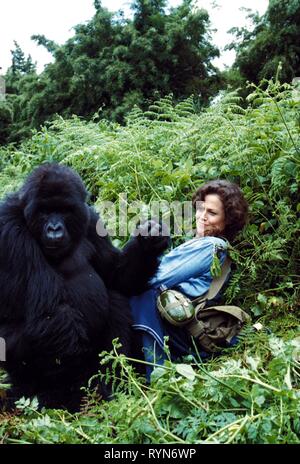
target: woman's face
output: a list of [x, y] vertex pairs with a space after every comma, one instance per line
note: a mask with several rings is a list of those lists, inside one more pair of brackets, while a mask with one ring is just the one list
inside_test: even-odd
[[224, 207], [222, 202], [220, 198], [217, 194], [207, 194], [204, 199], [204, 201], [197, 201], [196, 206], [196, 236], [198, 237], [220, 235], [225, 228], [225, 216]]

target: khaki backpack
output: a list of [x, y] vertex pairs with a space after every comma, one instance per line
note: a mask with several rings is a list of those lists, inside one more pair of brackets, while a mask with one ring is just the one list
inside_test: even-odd
[[220, 351], [223, 348], [230, 345], [245, 323], [251, 320], [250, 316], [240, 308], [236, 306], [227, 305], [219, 306], [207, 306], [208, 302], [216, 297], [226, 280], [230, 272], [230, 261], [227, 257], [222, 267], [221, 275], [217, 278], [214, 278], [207, 293], [193, 300], [190, 299], [177, 290], [165, 289], [160, 293], [157, 299], [157, 307], [162, 317], [167, 320], [170, 324], [178, 326], [184, 326], [195, 339], [196, 343], [205, 351], [211, 353]]

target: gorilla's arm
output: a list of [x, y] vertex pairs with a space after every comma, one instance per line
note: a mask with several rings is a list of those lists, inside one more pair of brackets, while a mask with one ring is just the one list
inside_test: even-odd
[[150, 244], [150, 238], [142, 237], [132, 237], [122, 250], [116, 270], [115, 279], [114, 279], [118, 289], [127, 296], [135, 295], [144, 292], [148, 287], [148, 281], [155, 273], [159, 264], [159, 257], [166, 247], [165, 246], [165, 241], [159, 246], [157, 242], [156, 247]]
[[97, 230], [105, 231], [103, 226], [99, 227], [99, 223], [96, 231], [96, 225], [99, 218], [97, 214], [91, 208], [91, 217], [90, 226], [88, 232], [88, 239], [94, 245], [95, 251], [95, 255], [92, 263], [95, 269], [105, 282], [108, 287], [115, 289], [128, 296], [135, 295], [140, 293], [147, 289], [149, 280], [155, 273], [159, 264], [159, 257], [169, 245], [169, 237], [153, 236], [143, 234], [132, 237], [122, 250], [115, 248], [112, 244], [108, 236], [100, 236], [97, 232]]

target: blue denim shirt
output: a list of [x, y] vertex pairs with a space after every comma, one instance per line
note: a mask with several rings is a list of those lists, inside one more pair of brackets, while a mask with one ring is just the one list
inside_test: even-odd
[[175, 248], [162, 257], [157, 273], [149, 282], [152, 288], [159, 288], [162, 284], [169, 288], [175, 288], [190, 297], [195, 298], [200, 296], [207, 292], [210, 286], [212, 279], [210, 271], [214, 253], [218, 253], [219, 258], [222, 265], [226, 257], [227, 242], [221, 238], [209, 236], [208, 237], [196, 238], [190, 240]]

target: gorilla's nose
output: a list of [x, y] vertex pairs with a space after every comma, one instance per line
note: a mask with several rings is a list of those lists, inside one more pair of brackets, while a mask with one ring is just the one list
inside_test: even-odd
[[54, 240], [59, 240], [63, 238], [64, 233], [64, 229], [62, 224], [58, 222], [56, 223], [51, 222], [47, 225], [46, 230], [47, 239], [48, 238]]

